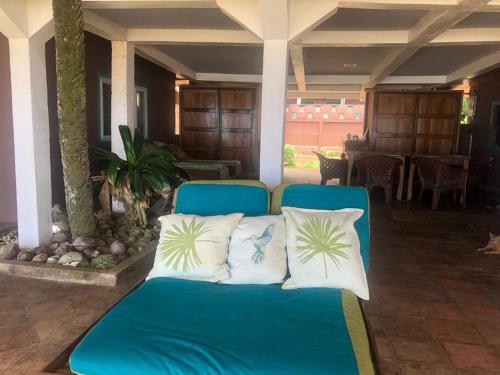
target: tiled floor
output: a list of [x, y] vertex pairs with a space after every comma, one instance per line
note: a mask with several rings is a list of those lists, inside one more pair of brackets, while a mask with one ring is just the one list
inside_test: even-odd
[[375, 205], [372, 223], [372, 245], [369, 279], [372, 300], [364, 304], [364, 310], [376, 344], [375, 349], [381, 374], [418, 374], [500, 374], [500, 255], [485, 255], [475, 251], [488, 239], [488, 231], [500, 231], [500, 214], [486, 211], [479, 213], [450, 212], [410, 211], [403, 205], [395, 204], [389, 209], [381, 205]]
[[[500, 255], [484, 255], [475, 251], [488, 239], [488, 231], [500, 231], [500, 215], [491, 210], [478, 212], [411, 210], [405, 204], [394, 203], [390, 208], [379, 202], [372, 206], [372, 246], [369, 276], [372, 298], [364, 306], [367, 319], [376, 343], [375, 350], [381, 374], [436, 374], [440, 375], [457, 374], [481, 375], [500, 374]], [[122, 296], [130, 286], [126, 283], [115, 289], [98, 287], [68, 285], [0, 276], [0, 375], [35, 374], [58, 354]]]

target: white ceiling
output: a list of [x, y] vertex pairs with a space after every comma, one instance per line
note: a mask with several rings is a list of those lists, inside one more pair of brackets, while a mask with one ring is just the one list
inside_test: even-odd
[[[447, 4], [464, 0], [378, 0], [374, 2], [359, 0], [341, 0], [339, 8], [290, 43], [303, 46], [298, 62], [289, 62], [290, 83], [294, 84], [294, 76], [303, 78], [309, 90], [336, 85], [344, 87], [372, 87], [377, 84], [414, 87], [436, 86], [473, 75], [491, 68], [500, 63], [500, 0], [489, 0], [492, 6], [486, 5], [468, 12], [477, 3], [487, 4], [489, 1], [479, 0], [466, 9]], [[126, 29], [127, 38], [135, 42], [177, 73], [196, 75], [219, 80], [256, 82], [262, 73], [263, 41], [254, 31], [259, 27], [249, 21], [255, 14], [255, 10], [250, 7], [238, 17], [228, 16], [228, 12], [217, 7], [219, 1], [223, 3], [229, 0], [199, 0], [165, 1], [168, 6], [163, 7], [160, 0], [149, 1], [154, 7], [137, 6], [141, 1], [84, 0], [94, 14], [111, 25]], [[433, 18], [448, 19], [443, 14], [449, 11], [457, 19], [429, 38], [427, 34], [443, 25]], [[280, 23], [281, 14], [268, 14], [271, 20]], [[311, 1], [311, 10], [320, 6]], [[120, 7], [119, 3], [130, 4], [126, 7]], [[193, 7], [188, 8], [184, 5], [190, 3]]]

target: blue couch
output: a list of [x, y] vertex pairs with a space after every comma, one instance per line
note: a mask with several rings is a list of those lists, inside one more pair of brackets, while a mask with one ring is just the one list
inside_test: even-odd
[[[357, 297], [348, 291], [316, 288], [292, 290], [282, 290], [279, 285], [225, 285], [157, 277], [146, 282], [125, 298], [96, 324], [71, 354], [70, 367], [73, 372], [86, 375], [109, 374], [280, 374], [295, 375], [324, 374], [349, 375], [354, 374], [373, 375], [374, 371], [367, 334]], [[321, 209], [337, 209], [355, 206], [366, 210], [363, 216], [356, 224], [366, 269], [368, 269], [369, 241], [369, 208], [365, 189], [335, 186], [297, 185], [282, 185], [275, 190], [272, 198], [264, 185], [256, 181], [200, 181], [183, 184], [178, 191], [174, 212], [209, 215], [243, 212], [247, 217], [280, 212], [281, 205]]]

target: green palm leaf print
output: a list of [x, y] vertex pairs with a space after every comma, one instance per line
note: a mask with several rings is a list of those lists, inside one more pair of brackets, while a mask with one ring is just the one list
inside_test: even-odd
[[296, 246], [300, 261], [304, 264], [314, 257], [318, 255], [322, 256], [324, 264], [325, 278], [328, 278], [327, 265], [327, 259], [334, 263], [338, 269], [340, 258], [348, 259], [349, 257], [343, 249], [351, 247], [351, 245], [339, 242], [341, 238], [345, 235], [345, 232], [339, 232], [339, 225], [333, 226], [331, 219], [327, 219], [311, 218], [306, 221], [299, 227], [296, 239], [301, 245]]
[[166, 265], [176, 272], [181, 268], [184, 273], [201, 265], [201, 260], [198, 255], [196, 247], [196, 243], [201, 241], [206, 242], [217, 242], [208, 240], [200, 240], [201, 236], [211, 231], [211, 229], [207, 228], [203, 222], [197, 223], [194, 217], [189, 224], [182, 220], [180, 226], [174, 224], [164, 231], [159, 243], [158, 249], [161, 259], [164, 260]]

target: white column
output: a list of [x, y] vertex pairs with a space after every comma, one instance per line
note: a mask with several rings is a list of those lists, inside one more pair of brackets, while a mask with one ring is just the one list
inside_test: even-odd
[[50, 213], [52, 203], [48, 107], [47, 100], [47, 88], [45, 58], [45, 39], [35, 36], [30, 39], [9, 39], [12, 95], [12, 102], [14, 133], [18, 228], [19, 234], [19, 244], [21, 248], [31, 248], [49, 243], [52, 236]]
[[261, 127], [260, 156], [260, 180], [271, 188], [275, 187], [281, 183], [283, 174], [283, 162], [284, 130], [286, 97], [288, 56], [288, 44], [287, 40], [264, 40], [264, 50], [262, 84]]
[[112, 151], [116, 153], [123, 158], [125, 157], [123, 146], [119, 132], [118, 125], [127, 125], [131, 128], [132, 134], [135, 127], [135, 96], [134, 73], [134, 44], [124, 41], [112, 41], [112, 66], [111, 79], [112, 83], [111, 106], [111, 143]]

